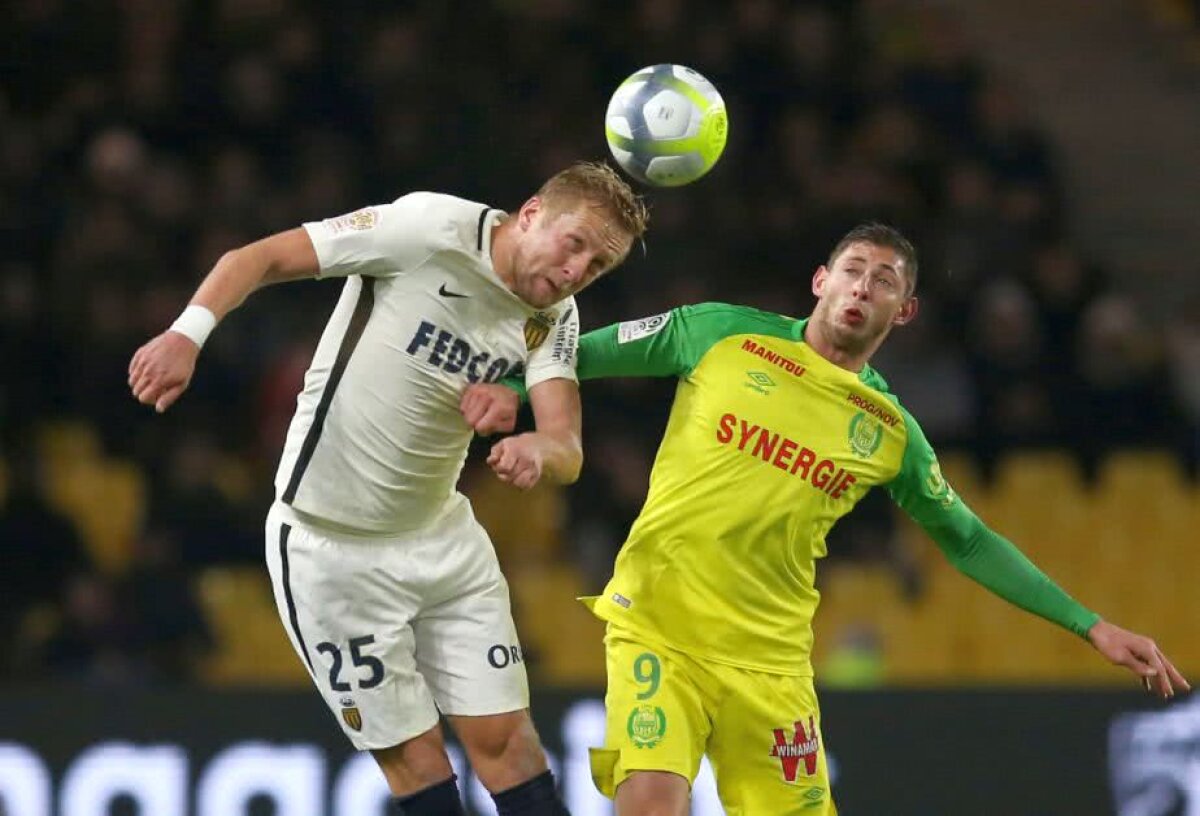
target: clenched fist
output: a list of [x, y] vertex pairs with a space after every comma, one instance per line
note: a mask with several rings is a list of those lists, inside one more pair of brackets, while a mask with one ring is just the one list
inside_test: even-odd
[[168, 330], [148, 342], [136, 351], [130, 363], [128, 382], [134, 397], [141, 403], [154, 406], [157, 413], [162, 413], [173, 404], [188, 386], [195, 370], [199, 347], [185, 335]]
[[544, 456], [540, 441], [536, 434], [528, 433], [503, 439], [493, 446], [487, 461], [500, 480], [513, 485], [519, 489], [525, 490], [533, 487], [541, 477], [544, 460]]
[[460, 410], [468, 424], [481, 436], [487, 436], [497, 433], [510, 433], [514, 429], [519, 408], [519, 398], [515, 391], [505, 386], [492, 384], [474, 384], [467, 387], [460, 402]]

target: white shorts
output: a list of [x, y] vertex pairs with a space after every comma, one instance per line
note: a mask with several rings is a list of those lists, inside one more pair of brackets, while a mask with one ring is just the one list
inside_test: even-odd
[[293, 644], [350, 741], [361, 751], [395, 746], [434, 727], [441, 713], [452, 715], [489, 715], [524, 709], [530, 705], [527, 678], [511, 612], [508, 587], [487, 534], [477, 522], [465, 497], [456, 496], [439, 519], [425, 529], [395, 537], [363, 537], [332, 531], [305, 523], [287, 505], [274, 504], [266, 523], [266, 558], [280, 615]]

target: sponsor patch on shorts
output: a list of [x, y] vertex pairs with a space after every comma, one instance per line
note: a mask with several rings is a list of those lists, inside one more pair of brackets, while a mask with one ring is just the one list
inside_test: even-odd
[[808, 715], [806, 727], [803, 717], [796, 719], [790, 729], [786, 727], [773, 729], [773, 743], [769, 750], [769, 756], [778, 758], [781, 764], [781, 772], [785, 782], [796, 783], [801, 772], [808, 778], [817, 774], [820, 742], [813, 715]]

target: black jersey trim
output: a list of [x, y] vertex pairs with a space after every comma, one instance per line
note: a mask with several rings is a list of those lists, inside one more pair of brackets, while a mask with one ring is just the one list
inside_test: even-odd
[[281, 581], [286, 603], [290, 625], [302, 655], [311, 673], [315, 671], [299, 626], [297, 609], [295, 605], [290, 582], [290, 568], [288, 554], [288, 540], [292, 528], [288, 523], [281, 524], [279, 544], [281, 561]]
[[286, 488], [282, 496], [282, 502], [291, 505], [295, 497], [301, 480], [310, 462], [322, 433], [323, 427], [331, 402], [352, 354], [360, 339], [373, 309], [375, 278], [363, 276], [358, 300], [348, 325], [332, 369], [319, 402], [311, 425], [306, 435]]
[[483, 250], [484, 227], [488, 215], [492, 210], [492, 208], [486, 206], [479, 216], [477, 231], [477, 251], [482, 252]]

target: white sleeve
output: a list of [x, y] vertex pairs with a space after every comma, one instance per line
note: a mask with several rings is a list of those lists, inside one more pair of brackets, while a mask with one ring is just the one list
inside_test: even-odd
[[370, 206], [342, 216], [303, 224], [315, 248], [320, 267], [319, 278], [340, 277], [356, 274], [378, 277], [395, 275], [415, 267], [429, 257], [433, 250], [429, 246], [427, 223], [428, 217], [422, 194], [414, 193], [402, 197], [390, 204]]
[[548, 379], [561, 378], [577, 381], [576, 366], [579, 332], [579, 322], [578, 311], [573, 297], [565, 302], [565, 310], [552, 329], [545, 341], [530, 353], [525, 376], [525, 384], [527, 389]]

